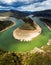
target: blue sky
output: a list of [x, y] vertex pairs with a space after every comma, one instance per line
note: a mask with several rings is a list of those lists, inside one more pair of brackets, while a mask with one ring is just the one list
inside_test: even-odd
[[51, 9], [51, 0], [0, 0], [0, 10], [6, 10], [13, 9], [23, 11], [39, 11], [44, 10]]

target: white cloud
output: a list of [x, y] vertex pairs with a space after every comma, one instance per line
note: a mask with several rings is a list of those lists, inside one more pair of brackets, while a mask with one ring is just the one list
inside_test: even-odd
[[0, 6], [1, 9], [3, 7], [1, 6]]
[[[38, 11], [42, 10], [51, 9], [51, 0], [44, 0], [46, 1], [34, 3], [29, 5], [25, 5], [24, 7], [24, 5], [19, 7], [16, 7], [17, 10], [26, 11]], [[11, 4], [14, 2], [21, 2], [28, 3], [34, 1], [39, 1], [37, 0], [0, 0], [0, 2], [5, 3], [10, 5]], [[10, 6], [12, 7], [7, 6], [9, 7], [6, 7], [0, 6], [0, 8], [8, 8], [6, 9], [11, 8], [15, 9], [13, 8], [15, 7]]]
[[0, 0], [0, 2], [8, 4], [13, 4], [11, 3], [18, 1], [16, 0]]
[[12, 4], [14, 2], [21, 2], [28, 3], [34, 1], [32, 0], [0, 0], [0, 2], [8, 4]]
[[44, 1], [40, 4], [43, 5], [50, 5], [51, 4], [51, 0], [47, 0], [45, 1]]
[[[47, 0], [45, 1], [44, 1], [40, 3], [40, 2], [29, 5], [25, 6], [18, 7], [18, 10], [25, 11], [38, 11], [42, 10], [51, 9], [51, 0]], [[37, 6], [39, 7], [36, 7]]]
[[0, 10], [10, 10], [10, 7], [0, 6]]
[[27, 4], [33, 2], [38, 1], [40, 0], [0, 0], [0, 2], [5, 3], [10, 5], [11, 4], [15, 2], [22, 2]]

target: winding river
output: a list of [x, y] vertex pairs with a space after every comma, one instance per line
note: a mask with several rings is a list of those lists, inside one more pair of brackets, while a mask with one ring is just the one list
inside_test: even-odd
[[18, 52], [29, 51], [36, 47], [43, 47], [41, 46], [46, 45], [47, 42], [50, 38], [51, 40], [51, 32], [39, 19], [35, 17], [36, 18], [32, 18], [42, 29], [43, 30], [41, 35], [40, 35], [36, 38], [29, 42], [21, 42], [15, 39], [14, 40], [13, 34], [13, 30], [14, 30], [19, 27], [20, 27], [24, 24], [22, 20], [21, 19], [19, 20], [15, 18], [11, 17], [9, 19], [16, 22], [16, 25], [10, 28], [9, 29], [2, 32], [0, 32], [0, 48], [8, 51], [14, 51]]

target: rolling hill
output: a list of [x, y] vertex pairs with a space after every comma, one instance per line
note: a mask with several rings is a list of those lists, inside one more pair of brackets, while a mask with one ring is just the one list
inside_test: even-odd
[[39, 17], [39, 16], [46, 17], [51, 17], [51, 10], [43, 10], [45, 11], [40, 11], [32, 12], [33, 15]]
[[5, 10], [0, 10], [0, 16], [5, 16], [14, 17], [19, 19], [23, 17], [25, 17], [29, 15], [29, 13], [19, 11], [13, 10], [7, 10], [9, 11]]

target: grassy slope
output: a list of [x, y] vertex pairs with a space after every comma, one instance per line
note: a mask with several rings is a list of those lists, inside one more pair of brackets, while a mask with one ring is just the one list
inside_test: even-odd
[[32, 19], [34, 20], [41, 26], [42, 30], [42, 34], [34, 39], [30, 42], [21, 42], [17, 40], [14, 39], [12, 33], [14, 29], [22, 25], [22, 22], [21, 21], [17, 21], [17, 25], [9, 29], [8, 30], [1, 33], [0, 34], [0, 48], [2, 48], [6, 50], [15, 51], [20, 52], [20, 51], [24, 52], [22, 51], [27, 51], [31, 50], [35, 47], [40, 47], [46, 44], [47, 42], [51, 37], [51, 32], [45, 25], [44, 27], [44, 23], [43, 25], [41, 21], [38, 20], [40, 19], [34, 18]]
[[34, 30], [36, 28], [32, 26], [28, 23], [25, 23], [24, 25], [20, 27], [20, 29], [25, 30]]

